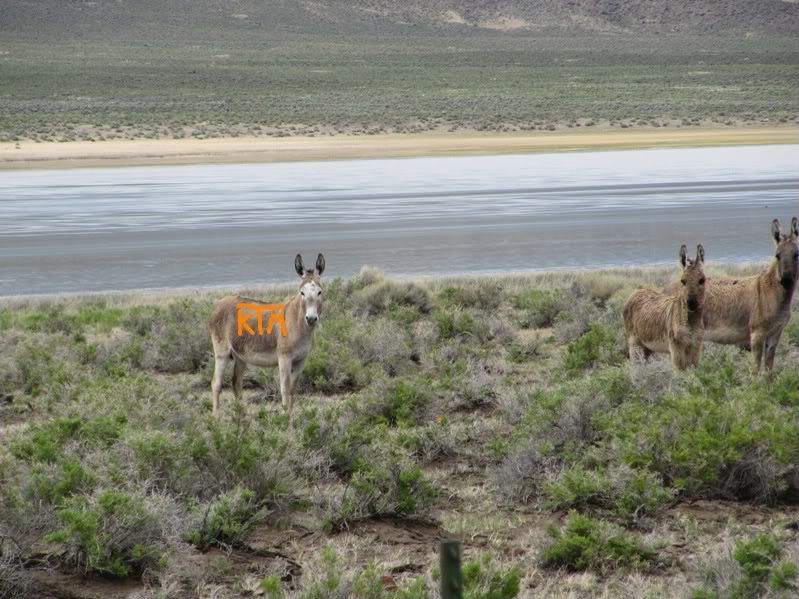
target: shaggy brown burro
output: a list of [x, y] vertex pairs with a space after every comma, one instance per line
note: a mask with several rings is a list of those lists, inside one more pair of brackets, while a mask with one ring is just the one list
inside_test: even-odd
[[264, 367], [278, 364], [282, 405], [290, 412], [292, 408], [292, 393], [313, 345], [314, 333], [321, 314], [322, 300], [322, 286], [320, 278], [325, 268], [325, 261], [321, 252], [317, 259], [315, 269], [305, 270], [301, 255], [295, 257], [295, 269], [301, 280], [298, 293], [281, 304], [270, 304], [238, 296], [227, 296], [217, 304], [208, 325], [215, 355], [215, 369], [212, 381], [213, 413], [218, 413], [220, 395], [225, 368], [230, 361], [234, 361], [233, 390], [236, 398], [241, 399], [243, 375], [247, 364]]
[[789, 234], [782, 234], [778, 219], [772, 221], [771, 234], [776, 246], [775, 256], [767, 268], [757, 275], [741, 278], [708, 278], [704, 314], [705, 340], [723, 344], [749, 344], [753, 352], [755, 373], [759, 372], [765, 356], [765, 364], [768, 371], [773, 368], [776, 349], [783, 330], [790, 318], [792, 300], [799, 275], [799, 220], [794, 216]]
[[637, 355], [644, 359], [653, 353], [671, 353], [673, 368], [682, 369], [697, 365], [700, 358], [704, 331], [702, 315], [705, 296], [704, 253], [702, 245], [698, 245], [695, 260], [688, 259], [686, 246], [682, 244], [679, 254], [680, 263], [683, 269], [678, 289], [663, 291], [652, 289], [637, 289], [625, 304], [623, 315], [625, 334], [631, 360], [636, 360]]

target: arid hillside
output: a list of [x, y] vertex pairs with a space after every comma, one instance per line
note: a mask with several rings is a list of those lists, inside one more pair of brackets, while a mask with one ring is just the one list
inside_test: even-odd
[[233, 33], [252, 31], [293, 31], [342, 33], [363, 31], [444, 30], [453, 35], [495, 31], [569, 30], [591, 32], [640, 33], [796, 33], [799, 29], [799, 2], [783, 0], [664, 0], [636, 0], [629, 2], [614, 0], [541, 0], [533, 2], [518, 0], [413, 0], [398, 2], [391, 0], [232, 0], [143, 0], [135, 2], [119, 2], [115, 0], [76, 1], [44, 0], [21, 0], [0, 5], [0, 31], [37, 33], [56, 32], [89, 37], [134, 31], [156, 34], [163, 30], [190, 30], [196, 35], [205, 28], [228, 30]]

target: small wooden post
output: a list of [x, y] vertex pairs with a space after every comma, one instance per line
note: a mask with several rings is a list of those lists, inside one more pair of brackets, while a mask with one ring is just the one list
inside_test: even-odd
[[451, 540], [441, 542], [440, 553], [441, 589], [441, 595], [442, 599], [462, 599], [463, 593], [463, 586], [461, 564], [461, 547], [460, 542]]

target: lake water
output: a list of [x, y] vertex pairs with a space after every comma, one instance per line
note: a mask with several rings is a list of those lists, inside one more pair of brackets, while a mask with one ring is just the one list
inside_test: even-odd
[[679, 244], [705, 244], [707, 262], [767, 261], [773, 248], [769, 233], [771, 219], [779, 218], [787, 228], [791, 217], [799, 214], [799, 144], [793, 145], [571, 153], [232, 165], [173, 166], [0, 172], [0, 295], [273, 283], [293, 280], [293, 256], [300, 251], [310, 265], [319, 251], [325, 252], [328, 276], [350, 276], [366, 263], [392, 274], [449, 274], [675, 264]]

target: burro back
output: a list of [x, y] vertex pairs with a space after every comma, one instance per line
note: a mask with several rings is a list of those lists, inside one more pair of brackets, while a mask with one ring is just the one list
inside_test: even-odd
[[631, 360], [645, 360], [653, 353], [670, 353], [674, 369], [683, 369], [698, 365], [700, 359], [704, 333], [703, 314], [706, 292], [706, 278], [704, 272], [704, 250], [702, 245], [697, 245], [695, 259], [688, 258], [686, 245], [681, 245], [679, 252], [679, 260], [682, 270], [679, 283], [669, 290], [641, 289], [634, 291], [626, 303], [623, 311], [625, 335]]
[[240, 296], [229, 296], [222, 299], [215, 307], [208, 324], [215, 357], [215, 369], [211, 387], [214, 415], [219, 412], [219, 401], [225, 369], [230, 360], [234, 362], [233, 389], [237, 401], [241, 399], [243, 377], [247, 364], [262, 367], [277, 365], [279, 370], [281, 397], [284, 408], [290, 412], [293, 404], [293, 393], [308, 356], [313, 347], [314, 335], [322, 316], [323, 288], [321, 277], [325, 268], [325, 257], [319, 253], [314, 269], [306, 269], [300, 254], [296, 255], [294, 267], [300, 281], [297, 293], [282, 302], [266, 302]]

